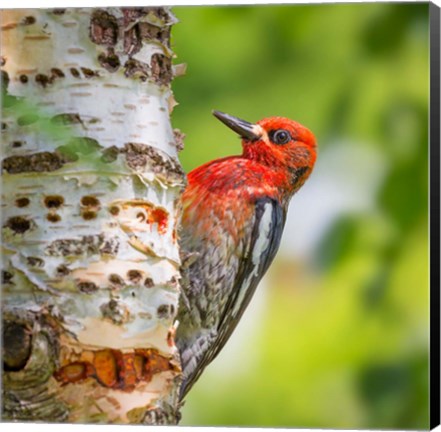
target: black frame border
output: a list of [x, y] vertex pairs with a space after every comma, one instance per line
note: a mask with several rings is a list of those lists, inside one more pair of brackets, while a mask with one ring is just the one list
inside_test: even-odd
[[440, 425], [440, 332], [440, 211], [440, 8], [432, 2], [429, 5], [430, 27], [430, 118], [429, 122], [430, 138], [429, 152], [430, 156], [430, 369], [430, 429]]

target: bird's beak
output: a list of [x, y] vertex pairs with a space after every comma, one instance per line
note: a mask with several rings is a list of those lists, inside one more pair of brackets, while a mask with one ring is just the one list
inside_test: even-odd
[[214, 110], [213, 115], [223, 123], [231, 129], [237, 133], [243, 138], [252, 141], [259, 140], [262, 136], [263, 131], [261, 126], [254, 124], [250, 123], [246, 121], [222, 112]]

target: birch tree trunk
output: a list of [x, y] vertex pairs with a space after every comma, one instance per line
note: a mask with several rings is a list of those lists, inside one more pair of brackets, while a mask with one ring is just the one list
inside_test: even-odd
[[179, 197], [185, 182], [185, 176], [176, 157], [181, 144], [181, 135], [172, 130], [169, 118], [174, 102], [170, 84], [172, 78], [170, 29], [175, 20], [168, 8], [123, 8], [91, 9], [50, 9], [2, 10], [2, 144], [3, 196], [2, 200], [3, 280], [3, 420], [170, 424], [178, 422], [177, 392], [180, 376], [179, 358], [174, 343], [174, 321], [179, 296], [179, 258], [176, 233], [179, 214]]

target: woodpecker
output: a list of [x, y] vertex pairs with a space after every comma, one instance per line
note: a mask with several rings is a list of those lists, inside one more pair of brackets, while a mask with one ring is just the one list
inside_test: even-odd
[[292, 120], [282, 117], [268, 117], [254, 124], [219, 111], [213, 111], [213, 115], [241, 137], [243, 150], [242, 156], [231, 156], [209, 162], [188, 173], [188, 185], [182, 196], [183, 211], [180, 238], [182, 265], [182, 290], [178, 315], [179, 324], [176, 335], [176, 343], [180, 353], [183, 378], [180, 393], [181, 401], [208, 364], [217, 356], [233, 332], [250, 301], [260, 280], [268, 269], [279, 247], [289, 202], [294, 193], [302, 186], [311, 173], [316, 160], [316, 141], [314, 136], [307, 128]]

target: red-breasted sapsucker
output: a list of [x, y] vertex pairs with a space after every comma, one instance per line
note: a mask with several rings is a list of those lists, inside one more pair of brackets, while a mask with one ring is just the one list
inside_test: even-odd
[[188, 185], [182, 197], [183, 209], [181, 239], [180, 243], [183, 262], [182, 294], [178, 315], [179, 324], [176, 336], [176, 342], [180, 353], [183, 372], [183, 381], [180, 394], [182, 399], [206, 367], [218, 354], [234, 330], [245, 310], [260, 280], [267, 270], [278, 250], [290, 198], [301, 187], [312, 171], [316, 158], [316, 140], [308, 129], [296, 122], [282, 117], [269, 117], [254, 124], [215, 110], [214, 116], [242, 137], [243, 152], [241, 156], [233, 156], [212, 161], [195, 169], [188, 174]]

